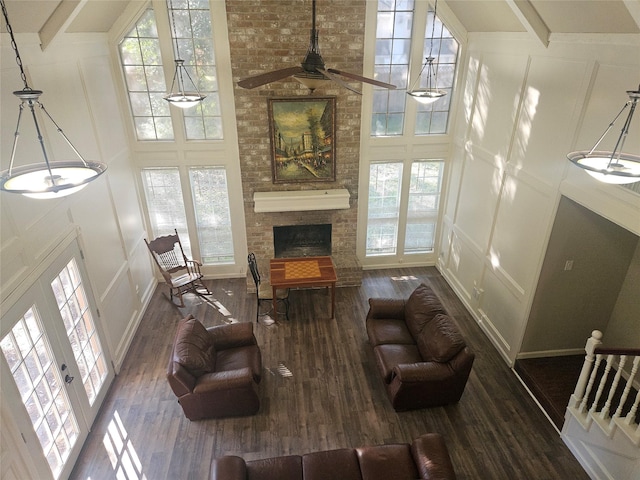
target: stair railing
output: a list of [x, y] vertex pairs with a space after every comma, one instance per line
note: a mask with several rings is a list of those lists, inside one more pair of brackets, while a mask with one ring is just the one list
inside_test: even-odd
[[620, 348], [605, 348], [601, 346], [602, 333], [595, 329], [585, 345], [585, 360], [575, 389], [568, 406], [568, 410], [579, 422], [587, 430], [594, 421], [610, 438], [618, 428], [624, 432], [635, 445], [640, 445], [640, 426], [638, 422], [640, 399], [640, 385], [638, 375], [640, 368], [640, 349]]

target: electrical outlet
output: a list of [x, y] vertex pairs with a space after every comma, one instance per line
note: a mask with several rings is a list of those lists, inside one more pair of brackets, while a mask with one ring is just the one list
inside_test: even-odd
[[564, 271], [571, 271], [573, 267], [573, 260], [567, 260], [565, 263], [564, 267]]

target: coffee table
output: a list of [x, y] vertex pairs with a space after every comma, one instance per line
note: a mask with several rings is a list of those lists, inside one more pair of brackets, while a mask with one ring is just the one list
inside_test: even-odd
[[270, 280], [273, 290], [273, 304], [274, 312], [277, 312], [276, 307], [277, 299], [276, 294], [276, 290], [282, 288], [311, 287], [322, 286], [331, 287], [331, 318], [335, 317], [335, 288], [337, 277], [334, 265], [330, 256], [318, 256], [316, 257], [286, 258], [275, 258], [270, 260]]

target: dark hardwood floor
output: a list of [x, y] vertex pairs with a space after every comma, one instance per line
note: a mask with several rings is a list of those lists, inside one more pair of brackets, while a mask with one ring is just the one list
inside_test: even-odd
[[[208, 326], [221, 324], [230, 320], [251, 321], [255, 320], [255, 296], [247, 293], [244, 278], [207, 282], [213, 293], [211, 304], [189, 294], [186, 309], [173, 308], [158, 289], [148, 309], [72, 474], [72, 479], [93, 480], [120, 478], [154, 480], [207, 478], [211, 457], [231, 454], [253, 459], [336, 448], [409, 441], [425, 432], [440, 432], [445, 438], [459, 479], [589, 479], [561, 438], [434, 267], [365, 272], [362, 286], [336, 289], [336, 319], [329, 319], [330, 303], [326, 289], [291, 291], [290, 322], [283, 319], [271, 326], [255, 325], [254, 330], [263, 354], [264, 376], [260, 385], [261, 407], [256, 416], [190, 422], [185, 418], [164, 377], [176, 322], [190, 312]], [[467, 343], [477, 355], [463, 398], [456, 405], [399, 413], [392, 410], [368, 344], [364, 323], [370, 297], [406, 298], [421, 281], [431, 285], [460, 326]]]
[[560, 356], [517, 360], [514, 366], [515, 370], [559, 430], [562, 430], [566, 408], [573, 393], [585, 359], [585, 355], [571, 355], [569, 356]]

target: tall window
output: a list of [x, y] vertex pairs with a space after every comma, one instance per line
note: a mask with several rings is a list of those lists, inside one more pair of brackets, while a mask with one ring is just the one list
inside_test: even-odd
[[[206, 98], [197, 106], [184, 111], [186, 139], [213, 139], [218, 140], [223, 138], [217, 79], [211, 21], [208, 0], [169, 0], [168, 5], [172, 36], [176, 50], [174, 54], [185, 62], [185, 67], [195, 82], [201, 94], [205, 94]], [[186, 90], [191, 87], [185, 84]]]
[[136, 135], [138, 140], [170, 140], [174, 138], [173, 127], [168, 104], [163, 98], [167, 90], [154, 11], [148, 8], [121, 42], [119, 48], [122, 67], [124, 73], [130, 106], [133, 117]]
[[223, 167], [189, 168], [190, 179], [197, 224], [201, 259], [204, 264], [233, 263], [233, 240], [231, 230], [231, 218], [230, 214], [226, 173]]
[[[175, 135], [169, 103], [164, 98], [171, 88], [172, 78], [167, 79], [164, 73], [164, 66], [170, 65], [173, 73], [175, 59], [180, 58], [198, 90], [207, 97], [197, 106], [181, 111], [184, 121], [184, 135], [187, 140], [221, 140], [223, 136], [221, 113], [218, 88], [209, 0], [168, 0], [166, 11], [172, 38], [163, 39], [159, 37], [155, 13], [152, 7], [148, 8], [120, 43], [119, 49], [137, 140], [144, 141], [173, 140]], [[187, 77], [183, 75], [185, 90], [192, 91], [193, 87]]]
[[[192, 207], [195, 212], [196, 230], [199, 252], [198, 258], [206, 265], [234, 263], [234, 251], [226, 172], [225, 167], [192, 167], [188, 169], [189, 188], [192, 193]], [[176, 167], [169, 168], [146, 168], [142, 171], [145, 194], [149, 215], [154, 236], [167, 235], [177, 229], [184, 249], [188, 256], [192, 256], [193, 247], [190, 242], [183, 192], [187, 190], [181, 183], [180, 170]]]
[[[417, 104], [414, 135], [445, 134], [447, 130], [450, 103], [452, 96], [459, 44], [438, 17], [434, 19], [433, 9], [429, 9], [423, 38], [418, 43], [413, 37], [413, 26], [415, 22], [415, 0], [410, 0], [378, 1], [375, 58], [374, 65], [376, 76], [397, 86], [397, 90], [390, 90], [374, 87], [371, 124], [371, 136], [399, 136], [405, 134], [407, 104], [408, 98], [406, 94], [409, 84], [409, 74], [418, 75], [423, 65], [411, 67], [410, 61], [413, 49], [420, 48], [422, 62], [430, 54], [434, 57], [435, 87], [447, 91], [447, 95], [430, 105]], [[426, 87], [427, 71], [425, 70], [420, 78], [420, 87]]]
[[[419, 160], [411, 162], [410, 169], [404, 169], [403, 162], [374, 163], [370, 165], [366, 249], [366, 256], [428, 253], [433, 251], [442, 180], [442, 161], [431, 161]], [[403, 189], [403, 185], [408, 183], [408, 189]], [[408, 174], [409, 178], [404, 177]]]

